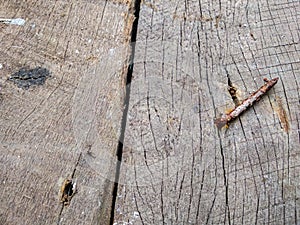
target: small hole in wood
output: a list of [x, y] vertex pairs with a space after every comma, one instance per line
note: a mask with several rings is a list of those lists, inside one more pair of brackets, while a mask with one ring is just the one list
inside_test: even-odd
[[61, 188], [61, 202], [65, 205], [69, 205], [72, 198], [76, 192], [76, 183], [74, 182], [70, 179], [66, 179], [63, 184]]

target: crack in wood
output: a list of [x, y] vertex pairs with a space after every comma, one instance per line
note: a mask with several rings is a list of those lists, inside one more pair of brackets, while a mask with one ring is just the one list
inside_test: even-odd
[[237, 89], [232, 83], [230, 78], [228, 76], [228, 91], [232, 98], [233, 101], [236, 107], [237, 106], [239, 105], [239, 101], [237, 97]]
[[80, 161], [82, 157], [82, 153], [81, 151], [76, 162], [70, 178], [65, 179], [64, 183], [62, 184], [60, 192], [61, 194], [60, 201], [63, 203], [58, 216], [57, 223], [58, 224], [60, 224], [62, 216], [63, 211], [65, 207], [69, 205], [71, 200], [76, 193], [77, 193], [76, 184], [77, 183], [73, 182], [74, 176]]

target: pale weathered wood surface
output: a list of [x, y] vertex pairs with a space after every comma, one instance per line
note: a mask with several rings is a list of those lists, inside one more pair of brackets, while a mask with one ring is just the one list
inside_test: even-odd
[[[246, 1], [178, 1], [156, 0], [144, 2], [141, 7], [137, 38], [135, 60], [120, 179], [114, 220], [116, 224], [300, 224], [300, 189], [299, 100], [300, 45], [299, 40], [299, 1], [274, 0]], [[228, 91], [229, 86], [235, 87], [237, 100], [242, 100], [262, 85], [264, 77], [280, 77], [278, 84], [258, 103], [230, 125], [229, 129], [218, 131], [213, 122], [220, 114], [234, 107], [234, 102]]]
[[[126, 17], [128, 6], [125, 1], [93, 1], [89, 0], [57, 1], [30, 0], [26, 1], [0, 0], [0, 18], [23, 18], [26, 22], [24, 26], [0, 23], [0, 80], [0, 92], [1, 96], [0, 109], [0, 225], [28, 224], [95, 224], [99, 222], [108, 225], [110, 217], [115, 166], [107, 160], [107, 156], [113, 158], [117, 148], [124, 92], [123, 66], [128, 56], [125, 48], [128, 35]], [[44, 67], [51, 71], [51, 76], [43, 86], [33, 87], [27, 90], [20, 89], [7, 79], [22, 67], [34, 68], [39, 66]], [[59, 191], [64, 179], [73, 176], [77, 184], [78, 193], [74, 196], [69, 206], [63, 207], [59, 199]], [[103, 162], [102, 155], [107, 161], [101, 165], [101, 172], [95, 164]]]
[[[194, 1], [142, 1], [139, 20], [137, 42], [130, 46], [135, 46], [134, 72], [129, 88], [124, 88], [127, 65], [131, 52], [126, 43], [130, 38], [134, 19], [128, 6], [134, 2], [118, 0], [110, 1], [79, 0], [75, 1], [15, 1], [1, 0], [0, 18], [23, 18], [26, 22], [24, 26], [0, 23], [0, 152], [0, 224], [110, 224], [113, 194], [117, 194], [114, 216], [114, 224], [299, 224], [300, 205], [299, 84], [299, 1], [293, 1]], [[263, 77], [278, 77], [279, 83], [256, 105], [231, 124], [229, 128], [218, 131], [212, 121], [221, 114], [234, 107], [234, 101], [242, 100], [263, 84]], [[27, 90], [20, 89], [7, 79], [22, 67], [34, 68], [39, 66], [46, 67], [52, 74], [43, 86], [32, 87]], [[121, 146], [119, 142], [123, 110], [127, 118], [127, 122], [119, 180], [118, 193], [113, 193], [116, 171], [116, 149]], [[59, 200], [59, 190], [64, 178], [73, 177], [78, 189], [69, 206], [63, 207]], [[130, 88], [129, 111], [127, 116], [123, 101]], [[236, 88], [235, 98], [229, 94], [229, 87]]]

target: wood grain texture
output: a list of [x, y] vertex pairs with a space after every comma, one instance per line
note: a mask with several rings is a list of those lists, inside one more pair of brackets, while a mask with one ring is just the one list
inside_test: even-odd
[[[115, 211], [115, 224], [300, 224], [300, 195], [299, 182], [300, 178], [299, 95], [299, 74], [300, 70], [299, 51], [299, 14], [300, 6], [298, 1], [205, 1], [144, 1], [141, 7], [129, 107], [118, 196]], [[219, 131], [214, 124], [214, 119], [227, 110], [234, 108], [234, 101], [228, 90], [230, 85], [236, 88], [236, 98], [241, 101], [262, 85], [264, 77], [270, 78], [279, 77], [277, 85], [258, 103], [230, 125], [229, 129]], [[288, 131], [275, 111], [279, 108], [276, 97], [281, 99], [280, 107], [286, 112], [285, 116], [290, 126]]]
[[[0, 110], [0, 225], [27, 224], [95, 224], [99, 221], [107, 225], [110, 219], [112, 194], [115, 172], [114, 158], [117, 147], [124, 92], [123, 68], [128, 56], [125, 46], [128, 33], [124, 33], [126, 29], [126, 15], [129, 6], [123, 2], [83, 0], [67, 1], [59, 0], [54, 1], [32, 0], [25, 1], [1, 0], [0, 18], [23, 18], [26, 22], [24, 26], [0, 23], [0, 64], [0, 91], [1, 95]], [[23, 67], [34, 68], [39, 66], [46, 67], [52, 74], [43, 86], [32, 87], [28, 90], [22, 90], [6, 79]], [[69, 206], [62, 207], [59, 197], [59, 191], [64, 179], [72, 177], [77, 186], [77, 192], [72, 199]]]

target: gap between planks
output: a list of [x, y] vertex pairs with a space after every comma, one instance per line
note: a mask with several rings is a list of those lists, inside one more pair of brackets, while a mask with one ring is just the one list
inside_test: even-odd
[[130, 37], [129, 42], [131, 50], [129, 57], [129, 63], [127, 68], [126, 81], [125, 97], [123, 103], [124, 109], [121, 122], [121, 127], [119, 139], [117, 147], [117, 161], [115, 173], [115, 179], [112, 196], [112, 203], [110, 219], [110, 224], [113, 225], [114, 221], [114, 217], [115, 207], [118, 190], [118, 185], [120, 177], [120, 171], [122, 162], [123, 150], [123, 142], [124, 144], [126, 125], [129, 107], [130, 95], [131, 83], [133, 71], [134, 64], [135, 50], [135, 46], [137, 37], [138, 23], [140, 10], [141, 0], [133, 0], [130, 6], [129, 10], [129, 14], [134, 15], [134, 20], [132, 24]]

